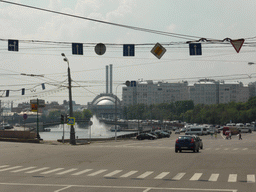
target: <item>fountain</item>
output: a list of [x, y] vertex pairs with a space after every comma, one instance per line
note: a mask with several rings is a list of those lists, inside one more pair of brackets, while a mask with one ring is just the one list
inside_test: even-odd
[[111, 135], [108, 129], [110, 128], [105, 124], [100, 122], [95, 115], [94, 115], [91, 120], [92, 120], [92, 124], [88, 129], [88, 135], [91, 135], [91, 137], [96, 138], [106, 138], [111, 136]]

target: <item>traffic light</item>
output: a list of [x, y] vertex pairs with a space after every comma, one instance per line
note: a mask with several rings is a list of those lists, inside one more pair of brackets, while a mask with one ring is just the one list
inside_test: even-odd
[[61, 123], [64, 124], [64, 115], [61, 114]]

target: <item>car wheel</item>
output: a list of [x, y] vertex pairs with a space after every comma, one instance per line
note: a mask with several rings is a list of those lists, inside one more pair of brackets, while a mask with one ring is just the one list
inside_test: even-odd
[[150, 140], [153, 140], [153, 138], [150, 138]]
[[179, 152], [177, 151], [179, 150], [175, 149], [175, 153]]
[[203, 146], [201, 146], [200, 149], [203, 149]]
[[179, 150], [180, 154], [182, 151], [183, 150]]
[[197, 150], [193, 149], [193, 153], [197, 152], [195, 151]]
[[199, 149], [198, 147], [197, 153], [199, 153]]

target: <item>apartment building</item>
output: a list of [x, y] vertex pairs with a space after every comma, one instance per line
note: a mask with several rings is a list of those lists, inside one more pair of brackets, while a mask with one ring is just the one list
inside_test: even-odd
[[141, 80], [143, 81], [136, 81], [135, 87], [134, 84], [128, 87], [123, 87], [122, 93], [122, 102], [124, 106], [138, 104], [136, 103], [141, 103], [149, 105], [153, 104], [162, 103], [167, 103], [184, 100], [188, 100], [189, 99], [188, 88], [188, 84], [186, 81], [177, 83], [172, 83], [156, 81], [149, 80], [145, 81]]
[[175, 83], [162, 82], [149, 80], [145, 81], [137, 81], [129, 87], [123, 87], [122, 102], [124, 106], [132, 105], [142, 103], [147, 105], [161, 103], [168, 103], [177, 101], [188, 100], [193, 100], [195, 105], [198, 104], [205, 104], [207, 105], [223, 103], [228, 103], [232, 101], [237, 102], [246, 102], [252, 94], [249, 94], [249, 86], [244, 86], [242, 82], [232, 82], [216, 81], [212, 79], [201, 79], [193, 85], [188, 85], [188, 82], [186, 81]]

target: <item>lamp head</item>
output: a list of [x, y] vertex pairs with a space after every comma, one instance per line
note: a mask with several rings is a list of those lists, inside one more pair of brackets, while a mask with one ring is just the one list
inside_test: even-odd
[[68, 62], [67, 58], [62, 59], [66, 62]]
[[64, 57], [65, 57], [65, 54], [63, 53], [60, 54]]

